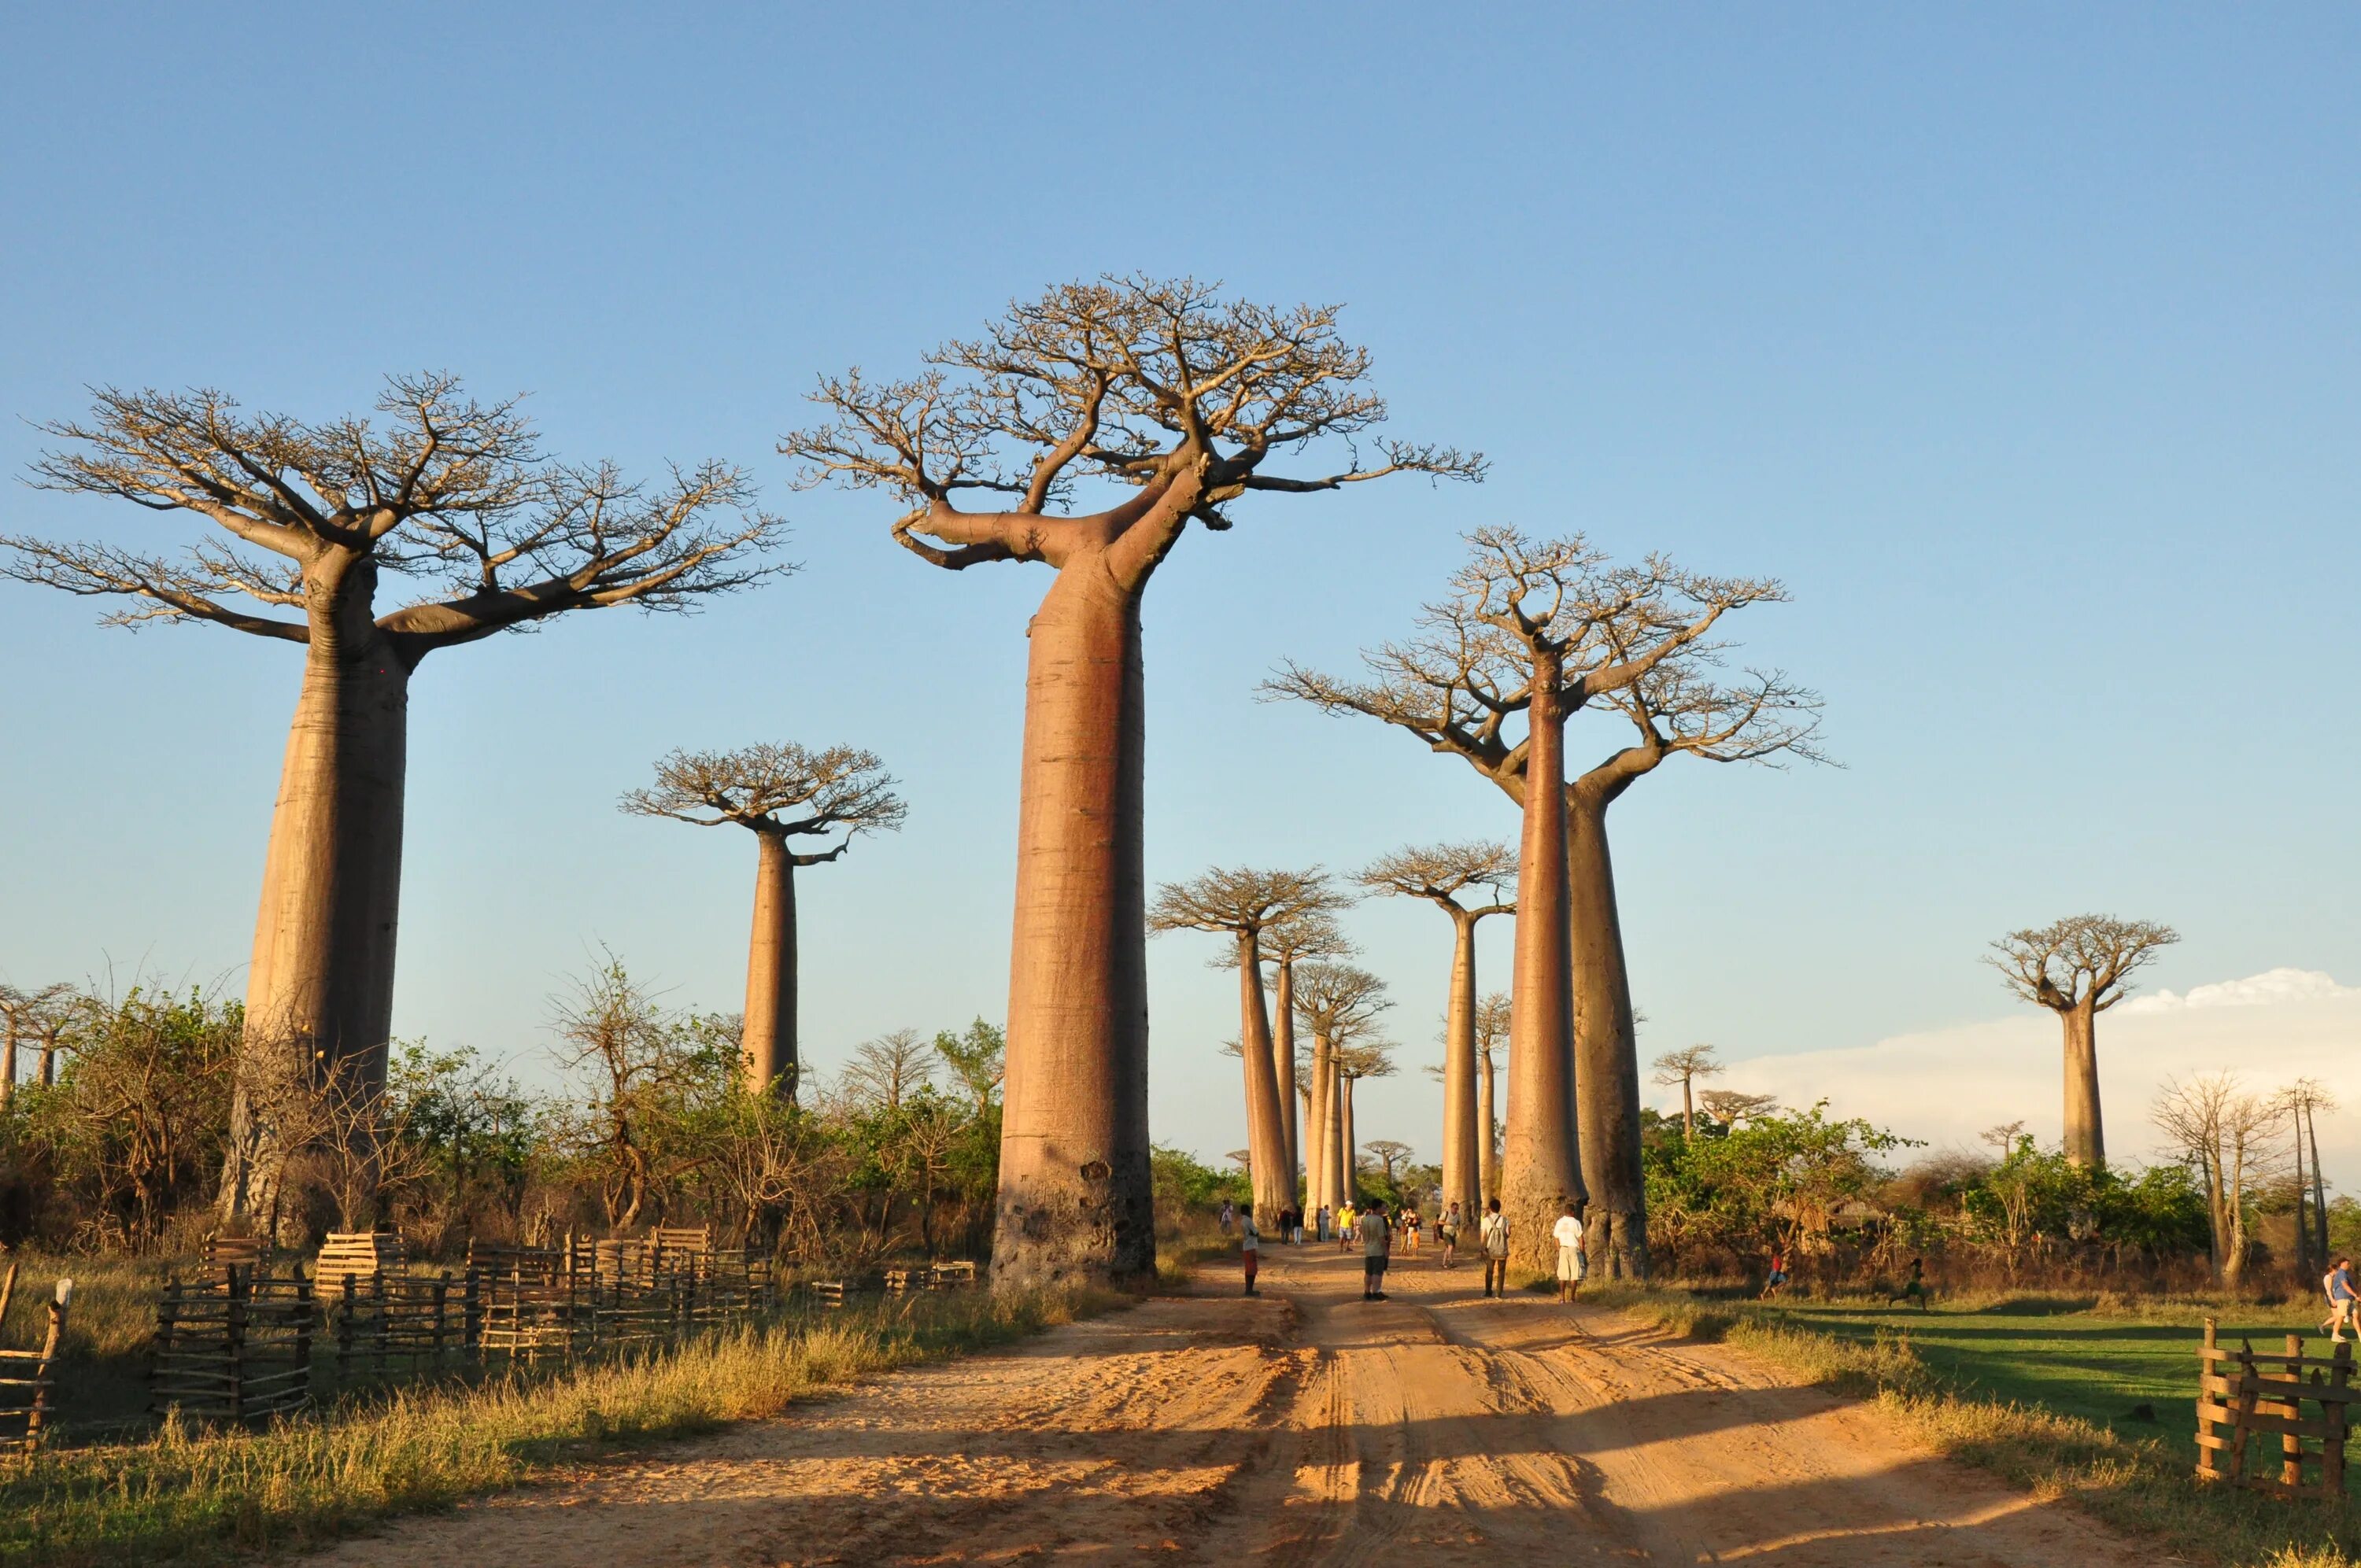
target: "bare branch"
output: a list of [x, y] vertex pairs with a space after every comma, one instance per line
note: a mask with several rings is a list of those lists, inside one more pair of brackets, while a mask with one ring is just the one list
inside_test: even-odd
[[2106, 1010], [2129, 994], [2129, 978], [2180, 937], [2171, 927], [2152, 922], [2127, 922], [2110, 916], [2084, 915], [2066, 917], [2047, 927], [2021, 929], [1995, 941], [1985, 961], [1999, 970], [2012, 993], [2060, 1013], [2089, 1004], [2094, 1012]]
[[840, 856], [853, 837], [864, 832], [898, 830], [906, 817], [906, 805], [893, 791], [895, 781], [873, 753], [841, 745], [815, 751], [795, 743], [774, 743], [724, 752], [674, 751], [657, 762], [655, 786], [627, 792], [619, 805], [628, 814], [664, 817], [705, 827], [731, 823], [785, 838], [843, 831], [844, 838], [827, 852], [796, 855], [797, 865], [816, 864]]

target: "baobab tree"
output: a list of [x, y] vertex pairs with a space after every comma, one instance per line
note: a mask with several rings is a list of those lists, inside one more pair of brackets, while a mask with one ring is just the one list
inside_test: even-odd
[[[305, 659], [266, 855], [222, 1202], [225, 1221], [275, 1214], [289, 1141], [264, 1105], [292, 1102], [274, 1086], [293, 1081], [374, 1099], [384, 1084], [396, 948], [409, 681], [425, 656], [567, 612], [625, 605], [679, 611], [787, 568], [755, 559], [784, 526], [754, 508], [748, 477], [719, 462], [672, 471], [657, 485], [631, 483], [610, 464], [575, 468], [549, 462], [514, 400], [478, 404], [448, 375], [391, 378], [370, 417], [311, 423], [281, 414], [249, 415], [221, 392], [99, 389], [90, 416], [40, 427], [61, 444], [32, 465], [38, 488], [122, 499], [195, 526], [202, 534], [176, 557], [106, 543], [6, 537], [0, 574], [76, 594], [120, 599], [107, 624], [203, 623], [301, 646]], [[387, 610], [379, 602], [400, 576], [421, 581], [426, 597]]]
[[[805, 462], [807, 477], [892, 492], [905, 508], [893, 536], [928, 563], [954, 571], [993, 562], [1043, 562], [1058, 574], [1030, 623], [995, 1281], [1043, 1285], [1068, 1274], [1132, 1277], [1152, 1270], [1154, 1248], [1147, 1103], [1140, 606], [1150, 577], [1192, 519], [1218, 532], [1248, 496], [1323, 492], [1395, 474], [1480, 478], [1480, 456], [1386, 439], [1352, 445], [1384, 420], [1385, 403], [1368, 386], [1369, 355], [1340, 338], [1333, 307], [1270, 308], [1228, 299], [1201, 282], [1126, 277], [1062, 285], [926, 357], [927, 369], [909, 378], [873, 383], [856, 372], [822, 380], [816, 396], [833, 422], [785, 438], [781, 450]], [[1317, 444], [1335, 437], [1347, 455], [1339, 466], [1301, 477], [1270, 472], [1272, 455]], [[997, 498], [1007, 510], [969, 510], [963, 501]]]
[[1344, 1196], [1357, 1201], [1358, 1146], [1356, 1142], [1355, 1085], [1363, 1079], [1392, 1076], [1397, 1071], [1391, 1057], [1392, 1043], [1371, 1038], [1361, 1043], [1339, 1047], [1334, 1053], [1337, 1090], [1338, 1142], [1344, 1157]]
[[1297, 976], [1293, 1003], [1297, 1016], [1312, 1037], [1309, 1057], [1306, 1144], [1307, 1207], [1336, 1209], [1351, 1192], [1340, 1063], [1377, 1017], [1391, 1006], [1383, 980], [1365, 970], [1343, 963], [1320, 962], [1304, 964]]
[[1712, 1120], [1725, 1127], [1735, 1127], [1740, 1122], [1755, 1121], [1779, 1113], [1780, 1107], [1774, 1095], [1727, 1090], [1706, 1090], [1697, 1094], [1697, 1104]]
[[[1634, 783], [1675, 755], [1773, 764], [1792, 754], [1817, 760], [1818, 696], [1775, 672], [1752, 671], [1739, 683], [1713, 679], [1724, 648], [1706, 636], [1725, 613], [1788, 597], [1776, 581], [1694, 575], [1658, 556], [1618, 566], [1579, 536], [1537, 543], [1509, 528], [1470, 533], [1471, 559], [1453, 576], [1451, 598], [1426, 607], [1414, 637], [1365, 654], [1371, 678], [1356, 683], [1289, 663], [1264, 686], [1267, 694], [1378, 718], [1471, 764], [1522, 810], [1510, 1103], [1501, 1192], [1521, 1267], [1551, 1266], [1549, 1230], [1566, 1198], [1587, 1199], [1590, 1264], [1604, 1276], [1646, 1274], [1637, 1036], [1606, 831], [1606, 811]], [[1566, 778], [1563, 744], [1567, 718], [1586, 706], [1619, 711], [1635, 737], [1586, 773]]]
[[1654, 1060], [1653, 1081], [1661, 1087], [1679, 1086], [1683, 1095], [1683, 1123], [1685, 1141], [1695, 1138], [1695, 1080], [1720, 1075], [1725, 1069], [1717, 1058], [1716, 1047], [1709, 1044], [1697, 1044], [1658, 1056]]
[[[1362, 885], [1384, 894], [1426, 899], [1451, 917], [1455, 935], [1444, 1034], [1442, 1202], [1460, 1204], [1465, 1214], [1480, 1213], [1483, 1190], [1477, 1100], [1476, 930], [1481, 918], [1512, 912], [1517, 854], [1506, 845], [1477, 841], [1411, 847], [1378, 859], [1358, 873]], [[1486, 891], [1462, 903], [1462, 895], [1479, 888]]]
[[2083, 915], [2066, 917], [2046, 927], [2021, 929], [1995, 941], [1986, 960], [2001, 972], [2011, 992], [2059, 1014], [2063, 1026], [2064, 1072], [2063, 1151], [2070, 1164], [2097, 1168], [2105, 1164], [2095, 1039], [2095, 1014], [2114, 1005], [2129, 993], [2131, 976], [2179, 937], [2169, 927], [2148, 922], [2127, 922], [2109, 916]]
[[1412, 1146], [1398, 1140], [1378, 1139], [1361, 1146], [1371, 1157], [1379, 1162], [1384, 1180], [1388, 1187], [1395, 1186], [1397, 1168], [1406, 1163], [1415, 1152]]
[[1477, 1116], [1481, 1128], [1482, 1195], [1487, 1201], [1498, 1194], [1500, 1124], [1496, 1108], [1497, 1052], [1506, 1047], [1510, 1036], [1512, 1013], [1511, 1000], [1506, 992], [1494, 992], [1484, 999], [1476, 1013], [1476, 1046], [1478, 1069]]
[[1164, 884], [1148, 914], [1148, 927], [1157, 931], [1190, 930], [1223, 934], [1233, 938], [1227, 963], [1238, 972], [1241, 1002], [1241, 1041], [1249, 1145], [1254, 1153], [1253, 1184], [1257, 1212], [1275, 1213], [1297, 1201], [1296, 1171], [1289, 1158], [1285, 1123], [1287, 1112], [1272, 1058], [1272, 1033], [1266, 1002], [1260, 943], [1265, 931], [1336, 908], [1343, 902], [1319, 867], [1300, 871], [1213, 870], [1188, 883]]
[[[794, 743], [758, 744], [735, 751], [673, 752], [657, 762], [655, 786], [628, 792], [620, 802], [623, 812], [708, 826], [734, 824], [753, 831], [759, 847], [741, 1050], [747, 1090], [795, 1097], [799, 1075], [796, 870], [835, 861], [862, 832], [899, 829], [906, 811], [876, 755], [844, 745], [814, 751]], [[827, 850], [797, 850], [794, 839], [835, 840]]]
[[[1284, 921], [1264, 932], [1261, 948], [1270, 966], [1268, 979], [1271, 999], [1273, 1059], [1283, 1111], [1286, 1168], [1306, 1172], [1308, 1189], [1308, 1161], [1304, 1157], [1297, 1102], [1300, 1094], [1309, 1094], [1298, 1082], [1294, 995], [1296, 967], [1300, 961], [1348, 958], [1356, 949], [1343, 933], [1332, 913], [1321, 909]], [[1317, 1201], [1306, 1196], [1307, 1207]]]
[[2199, 1074], [2186, 1080], [2167, 1080], [2151, 1110], [2152, 1122], [2199, 1168], [2208, 1204], [2211, 1262], [2216, 1280], [2234, 1288], [2242, 1276], [2248, 1246], [2246, 1219], [2248, 1189], [2261, 1185], [2280, 1169], [2272, 1140], [2290, 1113], [2285, 1098], [2246, 1092], [2235, 1072]]
[[44, 1088], [53, 1085], [56, 1042], [75, 1004], [81, 1000], [80, 993], [70, 984], [60, 982], [31, 991], [0, 983], [0, 1112], [12, 1104], [20, 1072], [20, 1043], [30, 1040], [41, 1041], [37, 1080]]

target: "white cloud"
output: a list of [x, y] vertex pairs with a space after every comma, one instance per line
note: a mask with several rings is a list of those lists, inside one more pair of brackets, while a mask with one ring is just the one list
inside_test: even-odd
[[[2321, 1117], [2322, 1160], [2330, 1178], [2361, 1192], [2361, 988], [2345, 987], [2320, 971], [2277, 969], [2257, 976], [2192, 988], [2185, 996], [2159, 993], [2145, 1007], [2129, 1003], [2100, 1015], [2098, 1042], [2108, 1153], [2113, 1159], [2150, 1159], [2166, 1153], [2147, 1116], [2164, 1080], [2227, 1069], [2258, 1090], [2310, 1076], [2326, 1085], [2347, 1109]], [[1868, 1047], [1754, 1058], [1733, 1063], [1717, 1086], [1773, 1094], [1795, 1106], [1827, 1098], [1833, 1114], [1860, 1116], [1935, 1146], [1979, 1147], [1977, 1135], [1989, 1126], [2022, 1119], [2037, 1136], [2051, 1144], [2060, 1136], [2062, 1089], [2061, 1034], [2053, 1014], [2030, 1007], [2011, 1017], [1887, 1039]]]
[[2194, 987], [2184, 995], [2167, 990], [2128, 1000], [2116, 1011], [2125, 1014], [2212, 1007], [2270, 1005], [2285, 1002], [2355, 996], [2361, 991], [2341, 986], [2326, 972], [2280, 967], [2249, 978]]

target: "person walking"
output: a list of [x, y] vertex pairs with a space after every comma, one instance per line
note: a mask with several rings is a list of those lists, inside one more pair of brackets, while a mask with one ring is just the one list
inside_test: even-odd
[[1914, 1257], [1911, 1262], [1909, 1275], [1902, 1288], [1889, 1298], [1888, 1306], [1916, 1299], [1919, 1310], [1924, 1312], [1929, 1310], [1930, 1296], [1923, 1276], [1923, 1257]]
[[1342, 1205], [1338, 1236], [1340, 1250], [1348, 1249], [1356, 1238], [1356, 1212], [1353, 1200], [1348, 1197]]
[[1226, 1237], [1232, 1233], [1235, 1222], [1235, 1206], [1232, 1201], [1225, 1199], [1221, 1207], [1219, 1217], [1221, 1233]]
[[1405, 1205], [1401, 1212], [1400, 1223], [1404, 1241], [1404, 1249], [1407, 1255], [1414, 1255], [1418, 1253], [1423, 1220], [1415, 1206]]
[[1481, 1223], [1480, 1238], [1485, 1271], [1484, 1296], [1505, 1295], [1505, 1275], [1510, 1248], [1509, 1223], [1501, 1211], [1500, 1200], [1491, 1199]]
[[2350, 1257], [2339, 1256], [2323, 1281], [2330, 1310], [2330, 1316], [2322, 1325], [2323, 1331], [2329, 1332], [2333, 1342], [2344, 1342], [2347, 1337], [2345, 1329], [2356, 1325], [2356, 1302], [2361, 1300], [2361, 1291], [2356, 1291]]
[[1389, 1260], [1392, 1233], [1382, 1203], [1373, 1201], [1360, 1214], [1357, 1221], [1365, 1263], [1364, 1299], [1381, 1301], [1389, 1299], [1383, 1288], [1385, 1272]]
[[1441, 1266], [1446, 1269], [1455, 1267], [1455, 1251], [1462, 1222], [1460, 1207], [1455, 1201], [1448, 1205], [1437, 1222], [1437, 1234], [1441, 1251]]
[[1257, 1295], [1257, 1281], [1260, 1244], [1260, 1234], [1255, 1221], [1252, 1205], [1248, 1204], [1242, 1212], [1239, 1241], [1242, 1261], [1245, 1296]]
[[1769, 1299], [1785, 1287], [1790, 1279], [1783, 1249], [1774, 1248], [1771, 1255], [1768, 1273], [1762, 1294], [1763, 1298]]
[[1563, 1214], [1553, 1225], [1553, 1235], [1557, 1245], [1557, 1266], [1558, 1299], [1562, 1304], [1574, 1301], [1578, 1286], [1587, 1276], [1587, 1264], [1583, 1246], [1583, 1226], [1577, 1202], [1570, 1201], [1565, 1204]]

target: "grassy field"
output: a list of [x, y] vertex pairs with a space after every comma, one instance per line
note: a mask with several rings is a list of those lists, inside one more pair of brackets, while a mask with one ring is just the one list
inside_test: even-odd
[[[2204, 1317], [2213, 1315], [2226, 1342], [2251, 1337], [2257, 1350], [2282, 1345], [2287, 1332], [2314, 1333], [2317, 1317], [2304, 1306], [2261, 1308], [2229, 1301], [2170, 1300], [2135, 1303], [2023, 1294], [1943, 1300], [1925, 1314], [1869, 1300], [1730, 1302], [1673, 1290], [1609, 1290], [1595, 1297], [1701, 1339], [1723, 1340], [1826, 1387], [1871, 1398], [1925, 1442], [2042, 1496], [2067, 1497], [2113, 1526], [2155, 1537], [2170, 1560], [2245, 1568], [2351, 1568], [2361, 1562], [2361, 1505], [2334, 1512], [2315, 1504], [2291, 1506], [2199, 1483], [2192, 1477], [2196, 1354]], [[2139, 1404], [2151, 1406], [2154, 1422], [2134, 1416]]]
[[[2258, 1308], [2243, 1304], [2163, 1301], [2132, 1310], [2094, 1304], [2089, 1297], [2009, 1296], [1937, 1304], [1927, 1312], [1861, 1302], [1787, 1302], [1776, 1309], [1800, 1326], [1862, 1344], [1872, 1344], [1880, 1333], [1902, 1335], [1930, 1371], [1962, 1396], [2032, 1405], [2089, 1422], [2128, 1441], [2160, 1437], [2193, 1466], [2197, 1354], [2203, 1319], [2215, 1316], [2224, 1343], [2234, 1347], [2243, 1335], [2260, 1352], [2280, 1348], [2290, 1332], [2307, 1336], [2309, 1354], [2325, 1355], [2331, 1349], [2317, 1334], [2318, 1313], [2308, 1307]], [[2145, 1405], [2153, 1420], [2134, 1416]]]

